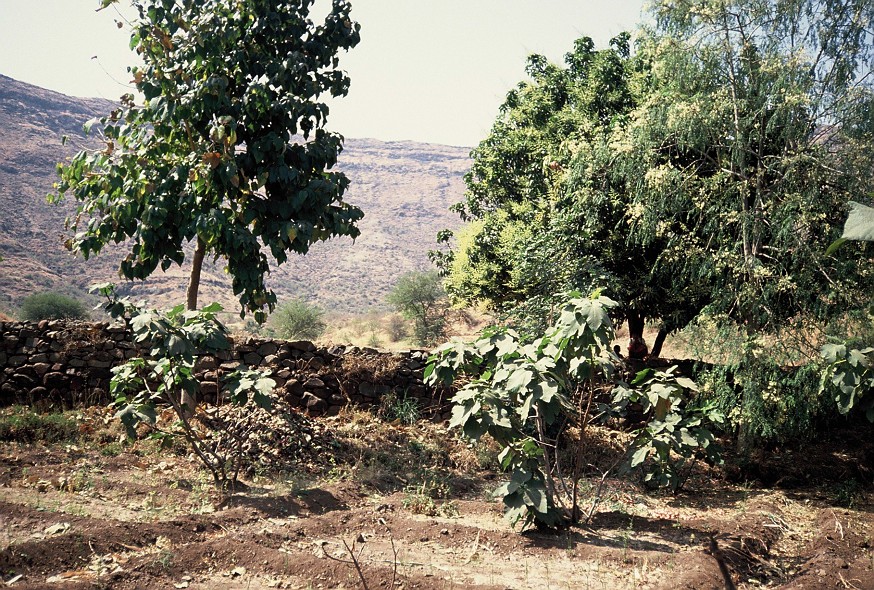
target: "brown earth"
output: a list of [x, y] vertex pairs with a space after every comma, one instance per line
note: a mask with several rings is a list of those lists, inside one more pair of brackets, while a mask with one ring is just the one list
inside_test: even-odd
[[[0, 574], [9, 586], [22, 589], [293, 588], [437, 589], [580, 588], [716, 589], [725, 587], [714, 553], [723, 558], [739, 588], [874, 588], [874, 519], [871, 489], [849, 486], [849, 474], [835, 469], [837, 451], [824, 442], [804, 454], [773, 454], [764, 465], [772, 472], [807, 471], [808, 478], [790, 488], [730, 483], [718, 471], [704, 468], [693, 476], [680, 495], [649, 494], [628, 480], [607, 479], [600, 507], [589, 524], [557, 532], [514, 532], [501, 517], [499, 505], [484, 499], [500, 476], [490, 470], [490, 448], [472, 449], [449, 436], [442, 425], [386, 423], [359, 411], [318, 422], [329, 448], [317, 457], [301, 457], [297, 468], [282, 475], [260, 474], [219, 503], [207, 478], [184, 452], [161, 451], [148, 440], [124, 446], [115, 441], [118, 432], [107, 410], [80, 413], [80, 429], [88, 438], [53, 445], [6, 442], [0, 446]], [[593, 438], [608, 442], [614, 434], [598, 431]]]

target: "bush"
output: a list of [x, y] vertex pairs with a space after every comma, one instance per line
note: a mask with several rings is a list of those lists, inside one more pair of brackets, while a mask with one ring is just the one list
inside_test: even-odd
[[79, 429], [78, 422], [72, 414], [67, 413], [40, 414], [22, 406], [15, 406], [0, 413], [0, 440], [24, 443], [31, 443], [40, 441], [48, 443], [75, 440], [79, 437]]
[[323, 319], [324, 313], [321, 309], [301, 299], [293, 299], [279, 306], [271, 317], [271, 326], [279, 337], [294, 340], [314, 340], [323, 334], [327, 326]]
[[387, 297], [387, 301], [392, 307], [406, 318], [414, 322], [414, 340], [417, 345], [432, 345], [436, 343], [444, 336], [446, 323], [447, 301], [440, 277], [436, 271], [428, 272], [412, 272], [401, 276]]
[[85, 306], [79, 301], [69, 296], [53, 292], [44, 292], [26, 297], [21, 304], [19, 315], [22, 320], [31, 321], [38, 321], [46, 319], [89, 319], [89, 313]]

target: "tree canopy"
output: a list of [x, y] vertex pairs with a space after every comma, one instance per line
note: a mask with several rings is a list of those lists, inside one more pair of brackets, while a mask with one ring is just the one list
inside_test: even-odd
[[872, 275], [859, 246], [834, 256], [824, 254], [829, 243], [838, 237], [851, 199], [871, 192], [874, 125], [870, 80], [874, 44], [870, 43], [874, 8], [869, 2], [715, 0], [702, 2], [658, 2], [653, 8], [657, 26], [639, 31], [635, 52], [625, 34], [613, 40], [609, 49], [595, 51], [590, 39], [579, 40], [561, 68], [536, 55], [529, 59], [528, 80], [509, 93], [489, 136], [476, 148], [465, 201], [456, 208], [469, 224], [459, 234], [455, 250], [440, 262], [448, 272], [447, 288], [456, 299], [485, 301], [497, 309], [516, 308], [543, 322], [554, 292], [602, 284], [620, 303], [617, 313], [629, 319], [633, 338], [646, 318], [660, 320], [665, 331], [682, 327], [703, 310], [751, 331], [776, 331], [790, 318], [808, 317], [822, 321], [871, 295]]
[[[67, 221], [74, 234], [67, 245], [87, 258], [111, 242], [129, 244], [130, 251], [120, 264], [120, 273], [128, 279], [144, 279], [157, 269], [184, 263], [186, 242], [195, 243], [188, 307], [195, 308], [201, 263], [206, 254], [225, 260], [244, 314], [252, 311], [260, 322], [277, 299], [264, 282], [271, 257], [282, 264], [290, 252], [305, 253], [313, 242], [340, 235], [357, 236], [362, 212], [342, 200], [349, 181], [342, 173], [332, 170], [342, 149], [343, 137], [325, 129], [329, 109], [320, 97], [346, 95], [350, 78], [339, 68], [338, 53], [359, 43], [359, 25], [350, 19], [350, 4], [345, 0], [335, 0], [323, 23], [315, 24], [310, 16], [313, 0], [139, 0], [130, 45], [143, 58], [144, 66], [129, 68], [143, 103], [131, 94], [123, 96], [120, 107], [99, 121], [103, 150], [79, 152], [67, 165], [61, 165], [56, 200], [71, 193], [79, 203], [77, 215]], [[102, 0], [103, 8], [118, 0]]]

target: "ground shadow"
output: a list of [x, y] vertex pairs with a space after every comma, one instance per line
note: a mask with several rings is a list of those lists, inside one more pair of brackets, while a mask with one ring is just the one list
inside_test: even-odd
[[230, 508], [241, 507], [255, 510], [267, 517], [278, 517], [320, 515], [339, 510], [349, 510], [348, 504], [330, 492], [317, 488], [299, 490], [292, 493], [277, 496], [258, 493], [258, 489], [252, 488], [247, 494], [234, 495], [226, 499], [221, 505]]

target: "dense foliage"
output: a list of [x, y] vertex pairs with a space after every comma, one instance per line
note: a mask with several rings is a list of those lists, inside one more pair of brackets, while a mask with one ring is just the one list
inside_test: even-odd
[[18, 312], [20, 319], [27, 321], [38, 321], [46, 319], [89, 319], [89, 312], [82, 302], [72, 297], [63, 294], [52, 292], [45, 292], [30, 295], [24, 298]]
[[459, 232], [452, 252], [437, 260], [447, 274], [447, 289], [456, 300], [487, 303], [533, 335], [555, 316], [555, 292], [601, 284], [619, 304], [612, 315], [629, 320], [629, 356], [642, 356], [648, 351], [642, 339], [645, 320], [657, 320], [661, 329], [651, 353], [658, 355], [665, 335], [703, 317], [715, 328], [704, 341], [721, 348], [720, 333], [736, 336], [731, 379], [717, 383], [723, 409], [739, 429], [742, 445], [752, 436], [782, 438], [780, 423], [801, 435], [821, 404], [815, 387], [805, 393], [811, 415], [788, 417], [803, 396], [782, 399], [795, 379], [779, 367], [788, 362], [814, 372], [819, 348], [827, 334], [845, 333], [870, 305], [874, 282], [870, 246], [857, 242], [845, 249], [827, 248], [839, 235], [851, 203], [874, 189], [874, 89], [872, 85], [874, 5], [864, 0], [792, 0], [707, 0], [653, 3], [654, 27], [641, 29], [633, 51], [625, 34], [611, 41], [610, 48], [596, 51], [588, 38], [579, 40], [561, 68], [536, 55], [528, 59], [528, 80], [509, 93], [489, 136], [476, 148], [465, 201], [456, 208], [468, 225]]
[[[344, 96], [350, 80], [338, 66], [338, 51], [356, 46], [359, 40], [359, 25], [350, 19], [350, 4], [344, 0], [335, 0], [323, 23], [316, 25], [309, 16], [314, 0], [293, 1], [243, 0], [136, 0], [139, 17], [133, 24], [131, 44], [145, 64], [131, 69], [134, 84], [144, 100], [140, 105], [133, 94], [123, 96], [121, 106], [98, 122], [103, 150], [81, 152], [60, 169], [57, 199], [71, 193], [79, 203], [78, 214], [67, 222], [74, 234], [68, 247], [88, 257], [112, 242], [129, 244], [130, 252], [119, 265], [122, 275], [129, 279], [144, 279], [160, 266], [162, 270], [183, 262], [185, 243], [195, 243], [187, 308], [195, 309], [200, 269], [205, 254], [225, 259], [244, 313], [252, 311], [260, 322], [277, 301], [264, 282], [271, 257], [282, 264], [290, 252], [306, 253], [311, 243], [339, 235], [357, 236], [362, 211], [342, 201], [349, 179], [332, 169], [342, 148], [342, 136], [324, 129], [329, 109], [320, 96]], [[117, 0], [102, 0], [104, 8]]]
[[323, 334], [327, 326], [324, 320], [324, 312], [319, 308], [301, 299], [293, 299], [280, 305], [270, 317], [270, 327], [279, 337], [294, 340], [315, 340]]
[[625, 35], [612, 40], [610, 49], [595, 51], [590, 40], [580, 39], [562, 69], [535, 55], [529, 59], [529, 79], [510, 92], [489, 136], [475, 151], [466, 200], [456, 208], [469, 225], [460, 232], [454, 252], [440, 262], [448, 273], [447, 288], [456, 299], [514, 308], [541, 325], [549, 315], [553, 294], [569, 287], [584, 288], [601, 280], [619, 302], [618, 315], [630, 318], [631, 336], [639, 336], [643, 319], [658, 319], [666, 330], [681, 328], [704, 309], [753, 333], [778, 333], [791, 318], [824, 322], [864, 299], [872, 290], [872, 271], [859, 246], [833, 257], [822, 254], [839, 233], [850, 199], [871, 190], [874, 93], [870, 89], [872, 4], [858, 0], [836, 3], [813, 0], [784, 3], [733, 1], [655, 3], [656, 29], [642, 31], [633, 55]]

